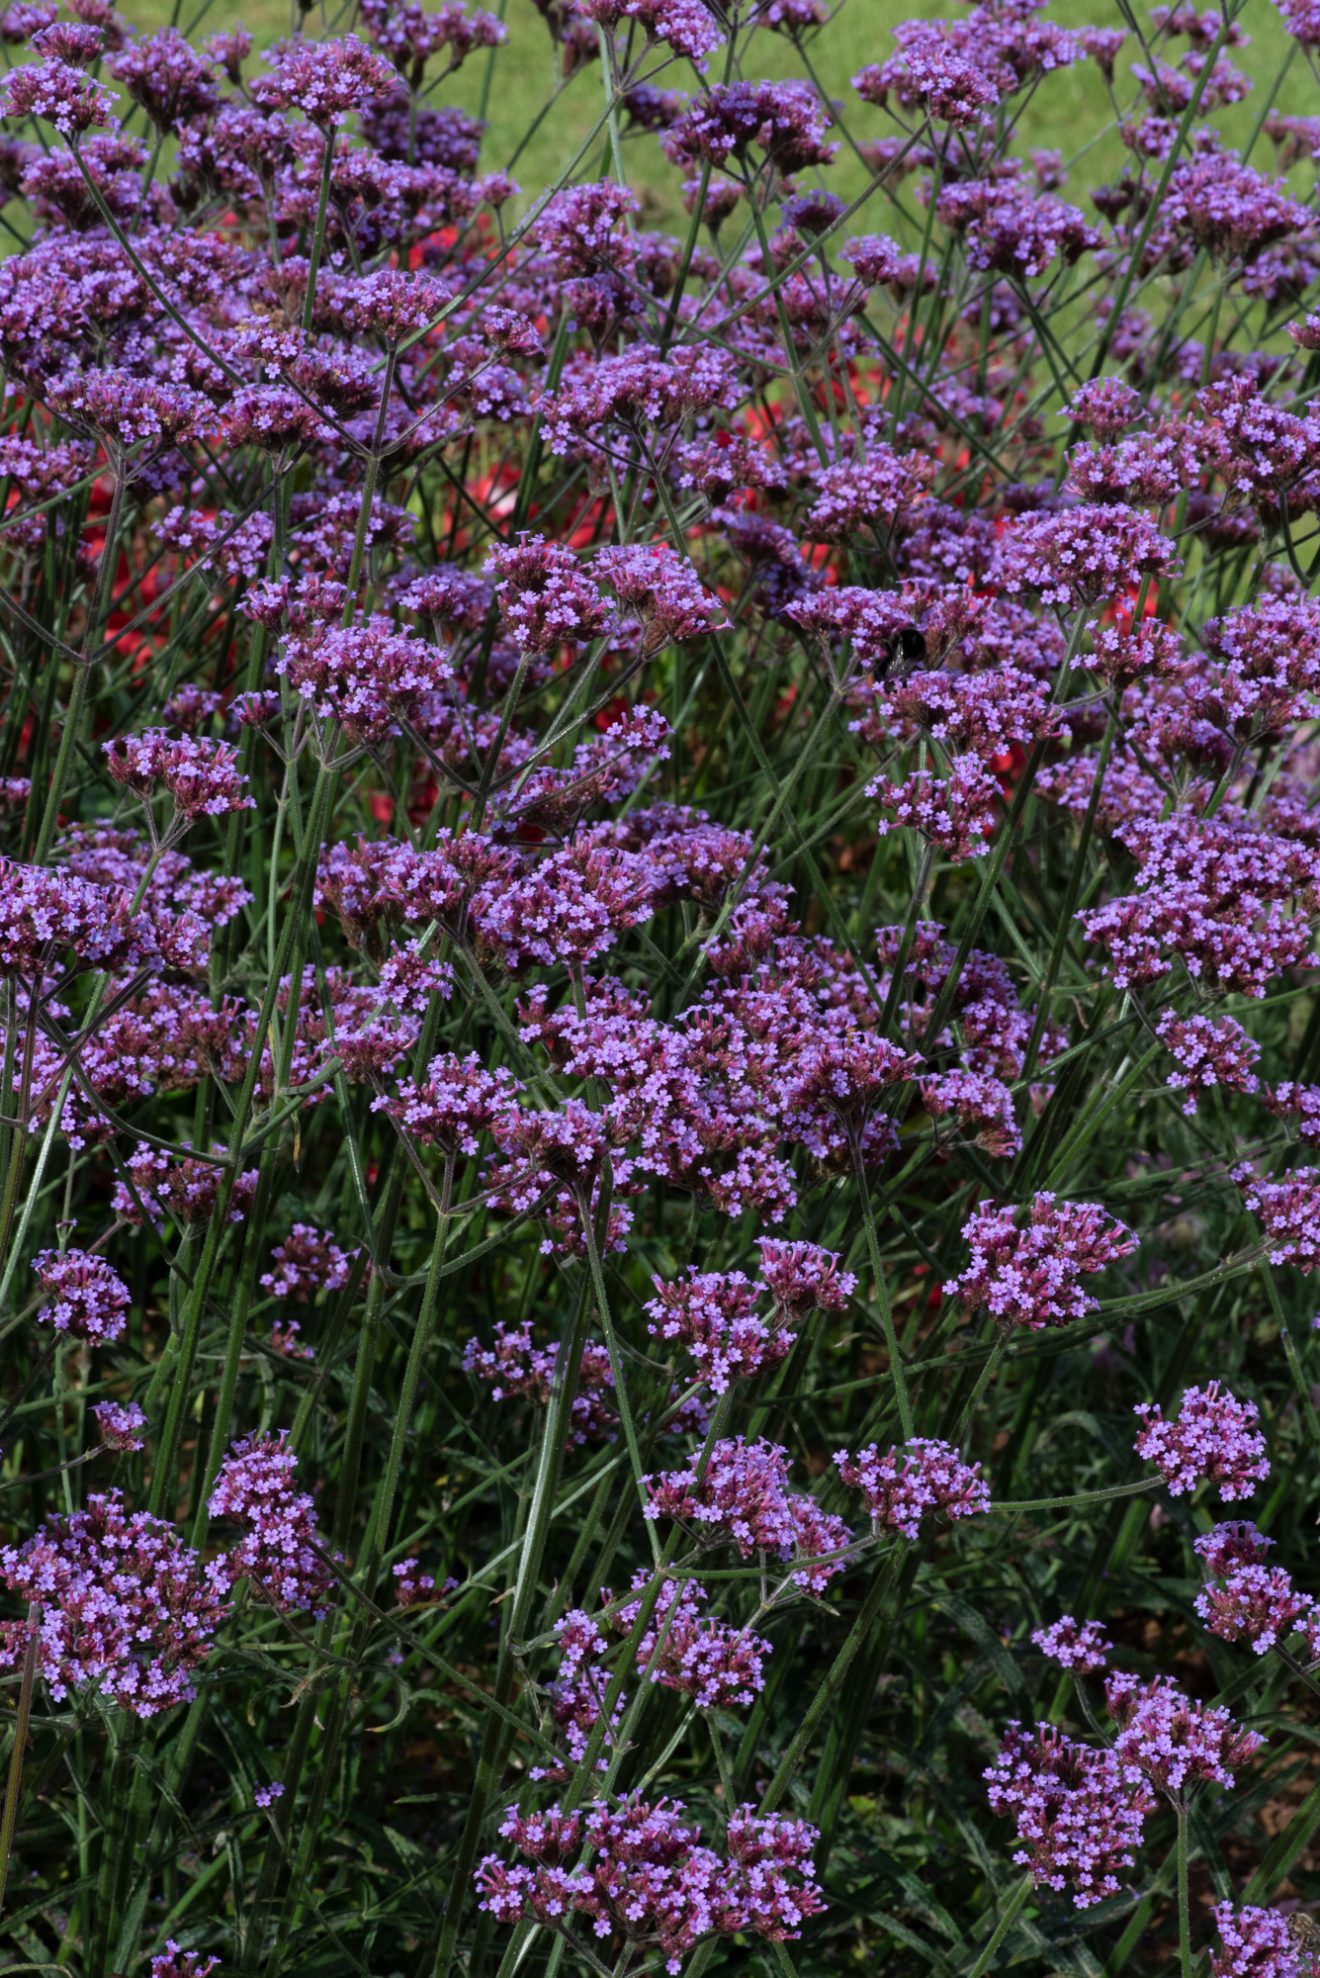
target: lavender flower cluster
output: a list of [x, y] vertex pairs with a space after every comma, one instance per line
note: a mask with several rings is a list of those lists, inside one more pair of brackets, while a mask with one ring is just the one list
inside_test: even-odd
[[[1320, 1421], [1306, 1278], [1320, 1269], [1320, 411], [1320, 125], [1297, 86], [1320, 62], [1315, 0], [1202, 11], [1180, 0], [1077, 26], [1038, 0], [977, 0], [848, 44], [850, 12], [810, 0], [377, 0], [268, 38], [221, 19], [146, 29], [105, 0], [11, 0], [0, 20], [0, 1298], [0, 1659], [7, 1712], [0, 1916], [30, 1967], [198, 1978], [219, 1970], [718, 1972], [760, 1958], [804, 1971], [1134, 1967], [1287, 1978], [1310, 1969], [1305, 1704], [1320, 1666], [1320, 1588], [1307, 1562]], [[551, 96], [506, 163], [502, 96], [531, 36], [549, 41]], [[590, 135], [541, 174], [589, 96]]]

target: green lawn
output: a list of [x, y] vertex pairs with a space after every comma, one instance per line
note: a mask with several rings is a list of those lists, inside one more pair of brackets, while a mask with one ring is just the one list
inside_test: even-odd
[[[602, 70], [594, 63], [557, 90], [555, 60], [548, 34], [532, 0], [490, 0], [507, 17], [508, 41], [491, 56], [476, 57], [437, 94], [485, 115], [489, 128], [484, 157], [488, 169], [511, 162], [526, 197], [563, 175], [602, 114]], [[887, 127], [883, 113], [859, 102], [849, 85], [857, 69], [891, 51], [893, 26], [914, 14], [936, 16], [956, 11], [957, 0], [844, 0], [807, 52], [822, 88], [840, 103], [850, 131], [860, 138], [881, 135]], [[1083, 202], [1085, 185], [1117, 174], [1126, 155], [1114, 132], [1111, 106], [1096, 68], [1089, 62], [1047, 78], [1025, 114], [1023, 129], [1033, 143], [1057, 142], [1060, 131], [1075, 132], [1081, 147], [1075, 197]], [[1243, 22], [1253, 42], [1235, 58], [1257, 81], [1251, 96], [1216, 118], [1231, 143], [1248, 142], [1290, 47], [1271, 0], [1246, 0]], [[241, 21], [264, 43], [290, 31], [291, 17], [287, 0], [253, 0], [238, 8], [216, 3], [179, 12], [182, 24], [206, 32]], [[657, 223], [673, 225], [678, 217], [677, 176], [665, 163], [651, 137], [627, 145], [628, 169]], [[780, 77], [803, 74], [803, 55], [782, 37], [763, 31], [754, 43], [754, 72]], [[1276, 101], [1288, 112], [1309, 114], [1320, 110], [1320, 90], [1300, 54], [1285, 76]], [[1055, 0], [1048, 15], [1066, 24], [1124, 25], [1116, 0]], [[171, 19], [171, 0], [125, 0], [122, 11], [138, 28], [153, 27]], [[830, 181], [844, 196], [856, 196], [866, 177], [845, 144]], [[309, 30], [341, 31], [352, 11], [328, 7], [306, 16]], [[693, 73], [677, 63], [664, 80], [679, 88]], [[519, 154], [529, 124], [544, 111], [536, 132]], [[1270, 147], [1261, 143], [1254, 161], [1267, 166]], [[884, 225], [878, 210], [870, 224]]]

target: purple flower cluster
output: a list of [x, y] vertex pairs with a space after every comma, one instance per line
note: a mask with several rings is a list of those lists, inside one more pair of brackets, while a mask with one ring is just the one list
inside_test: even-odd
[[[161, 1148], [142, 1142], [126, 1159], [126, 1178], [116, 1183], [112, 1200], [116, 1211], [127, 1223], [140, 1224], [144, 1219], [160, 1225], [169, 1219], [185, 1227], [207, 1222], [221, 1198], [226, 1173], [218, 1149], [210, 1160], [190, 1153], [176, 1159]], [[256, 1188], [257, 1170], [247, 1170], [234, 1178], [228, 1194], [227, 1220], [240, 1222]]]
[[1248, 1905], [1236, 1908], [1228, 1902], [1217, 1904], [1213, 1912], [1220, 1947], [1210, 1954], [1211, 1978], [1309, 1978], [1313, 1959], [1302, 1952], [1290, 1929], [1287, 1917], [1279, 1911]]
[[[769, 1641], [749, 1630], [732, 1627], [700, 1612], [707, 1596], [694, 1581], [664, 1583], [636, 1648], [636, 1667], [652, 1681], [689, 1697], [699, 1710], [751, 1706], [764, 1686], [763, 1664], [773, 1650]], [[640, 1600], [618, 1606], [611, 1620], [618, 1632], [631, 1632], [641, 1610]], [[648, 1576], [643, 1569], [634, 1579], [634, 1589], [646, 1586]]]
[[1167, 1422], [1158, 1404], [1141, 1402], [1133, 1410], [1143, 1421], [1134, 1446], [1140, 1458], [1154, 1464], [1174, 1496], [1193, 1491], [1202, 1480], [1214, 1483], [1223, 1502], [1249, 1496], [1268, 1478], [1270, 1471], [1266, 1441], [1258, 1426], [1260, 1413], [1254, 1401], [1240, 1401], [1215, 1381], [1202, 1388], [1188, 1388], [1183, 1392], [1176, 1417]]
[[237, 769], [237, 749], [224, 741], [208, 742], [190, 736], [172, 737], [164, 730], [152, 730], [106, 743], [107, 769], [112, 779], [147, 800], [160, 788], [168, 793], [178, 817], [189, 821], [202, 815], [221, 816], [238, 809], [255, 808], [255, 800], [243, 790], [248, 778]]
[[[703, 1844], [697, 1828], [684, 1824], [682, 1803], [632, 1800], [596, 1804], [579, 1814], [522, 1815], [512, 1807], [500, 1831], [532, 1867], [487, 1856], [476, 1873], [484, 1909], [506, 1924], [528, 1919], [566, 1925], [573, 1916], [590, 1920], [596, 1938], [621, 1940], [638, 1954], [659, 1956], [668, 1972], [678, 1974], [687, 1953], [707, 1938], [745, 1935], [779, 1943], [796, 1939], [803, 1923], [826, 1907], [812, 1873], [816, 1829], [785, 1815], [758, 1816], [749, 1806], [730, 1811], [723, 1855]], [[568, 1866], [584, 1848], [590, 1851], [590, 1865]]]
[[[530, 1322], [516, 1327], [497, 1320], [491, 1348], [472, 1338], [464, 1346], [463, 1367], [490, 1390], [491, 1398], [497, 1402], [516, 1397], [530, 1398], [543, 1407], [550, 1401], [559, 1346], [535, 1347]], [[584, 1347], [573, 1398], [571, 1440], [579, 1445], [589, 1441], [613, 1440], [617, 1430], [617, 1416], [613, 1403], [614, 1379], [606, 1346], [591, 1340]]]
[[[582, 1610], [574, 1609], [563, 1615], [554, 1628], [560, 1660], [557, 1676], [546, 1688], [551, 1717], [564, 1742], [569, 1762], [574, 1768], [585, 1765], [590, 1742], [600, 1722], [611, 1680], [606, 1664], [607, 1640], [598, 1622]], [[628, 1697], [620, 1691], [611, 1710], [607, 1733], [603, 1741], [607, 1748], [621, 1721]], [[568, 1766], [537, 1767], [532, 1775], [540, 1779], [557, 1779], [568, 1776]], [[597, 1770], [607, 1770], [607, 1759], [603, 1756], [597, 1759]]]
[[335, 1575], [316, 1526], [313, 1499], [295, 1488], [296, 1456], [281, 1435], [246, 1438], [236, 1443], [221, 1465], [208, 1503], [209, 1516], [241, 1525], [245, 1533], [225, 1563], [231, 1582], [246, 1578], [281, 1613], [308, 1611], [317, 1616], [323, 1615]]
[[1170, 1797], [1185, 1798], [1196, 1785], [1212, 1782], [1231, 1790], [1236, 1772], [1264, 1745], [1264, 1738], [1239, 1726], [1225, 1708], [1193, 1702], [1168, 1677], [1147, 1682], [1127, 1673], [1113, 1672], [1105, 1682], [1106, 1706], [1119, 1731], [1113, 1748], [1125, 1771], [1134, 1771]]
[[517, 1088], [508, 1070], [487, 1071], [474, 1053], [465, 1060], [449, 1056], [436, 1057], [429, 1063], [424, 1082], [405, 1081], [392, 1097], [375, 1102], [409, 1134], [453, 1154], [477, 1155], [482, 1134], [487, 1133], [509, 1104]]
[[1189, 1116], [1196, 1114], [1198, 1094], [1212, 1090], [1252, 1094], [1259, 1084], [1253, 1068], [1260, 1055], [1260, 1048], [1236, 1020], [1226, 1016], [1216, 1019], [1199, 1015], [1183, 1018], [1170, 1010], [1161, 1018], [1156, 1030], [1160, 1040], [1175, 1060], [1176, 1069], [1168, 1075], [1167, 1084], [1187, 1094], [1182, 1110]]
[[774, 1301], [775, 1307], [790, 1322], [799, 1322], [813, 1311], [844, 1312], [857, 1287], [856, 1275], [841, 1269], [838, 1255], [809, 1242], [764, 1238], [757, 1241], [761, 1256], [759, 1275]]
[[1297, 906], [1320, 881], [1314, 846], [1263, 829], [1251, 818], [1220, 823], [1178, 814], [1164, 822], [1134, 821], [1123, 835], [1137, 862], [1136, 889], [1082, 915], [1087, 940], [1099, 948], [1116, 987], [1129, 989], [1169, 976], [1177, 959], [1200, 986], [1260, 997], [1279, 970], [1304, 963], [1311, 948], [1309, 923]]
[[426, 641], [397, 632], [387, 619], [375, 619], [358, 626], [303, 631], [288, 639], [277, 669], [319, 718], [341, 724], [347, 737], [358, 742], [381, 741], [396, 723], [415, 715], [425, 695], [441, 689], [452, 676], [447, 657]]
[[893, 1532], [912, 1542], [918, 1538], [923, 1517], [941, 1511], [953, 1520], [970, 1517], [990, 1510], [989, 1490], [978, 1463], [964, 1464], [950, 1444], [929, 1440], [916, 1440], [903, 1447], [881, 1453], [874, 1443], [853, 1458], [842, 1450], [833, 1459], [844, 1483], [861, 1491], [870, 1514], [874, 1533]]
[[982, 1204], [961, 1232], [971, 1251], [971, 1263], [962, 1274], [947, 1281], [945, 1289], [969, 1310], [984, 1310], [1000, 1327], [1036, 1330], [1064, 1326], [1089, 1316], [1098, 1303], [1081, 1281], [1136, 1250], [1137, 1238], [1097, 1203], [1059, 1203], [1053, 1193], [1043, 1192], [1034, 1198], [1025, 1225], [1014, 1208]]
[[183, 1949], [175, 1939], [167, 1939], [164, 1952], [153, 1956], [150, 1963], [150, 1978], [209, 1978], [209, 1974], [220, 1968], [222, 1961], [218, 1956]]
[[[692, 1357], [697, 1375], [719, 1395], [733, 1382], [779, 1365], [794, 1346], [795, 1328], [813, 1311], [842, 1311], [857, 1282], [851, 1274], [838, 1272], [838, 1257], [814, 1245], [762, 1239], [760, 1279], [750, 1281], [743, 1272], [703, 1273], [694, 1270], [676, 1282], [653, 1279], [656, 1297], [645, 1306], [652, 1336], [681, 1343]], [[760, 1310], [768, 1293], [771, 1301], [769, 1315]]]
[[1001, 787], [975, 754], [963, 754], [953, 759], [947, 779], [917, 773], [900, 785], [891, 785], [879, 779], [868, 786], [867, 794], [880, 800], [882, 808], [892, 812], [892, 822], [884, 819], [878, 827], [882, 835], [894, 828], [907, 827], [916, 830], [927, 843], [957, 863], [985, 853], [994, 828], [1001, 797]]
[[1309, 1169], [1295, 1170], [1278, 1181], [1264, 1180], [1245, 1167], [1235, 1171], [1246, 1208], [1255, 1214], [1265, 1233], [1266, 1249], [1271, 1265], [1292, 1264], [1307, 1275], [1320, 1267], [1320, 1183]]
[[1015, 1722], [1008, 1726], [998, 1757], [985, 1774], [992, 1811], [1015, 1820], [1018, 1846], [1013, 1860], [1030, 1871], [1036, 1883], [1059, 1891], [1071, 1886], [1076, 1907], [1085, 1908], [1119, 1892], [1121, 1875], [1132, 1867], [1145, 1819], [1154, 1806], [1153, 1796], [1139, 1774], [1123, 1765], [1114, 1751], [1079, 1744], [1051, 1725], [1039, 1724], [1033, 1730]]
[[496, 578], [495, 590], [503, 622], [524, 655], [552, 654], [565, 644], [581, 646], [603, 633], [610, 622], [608, 608], [592, 578], [582, 571], [577, 558], [563, 546], [524, 532], [517, 543], [493, 550], [485, 573]]
[[1072, 1615], [1064, 1615], [1047, 1627], [1032, 1632], [1031, 1640], [1050, 1659], [1066, 1670], [1093, 1673], [1105, 1668], [1111, 1647], [1103, 1627], [1096, 1621], [1079, 1622]]
[[1068, 610], [1118, 598], [1148, 577], [1164, 575], [1176, 566], [1172, 546], [1148, 517], [1124, 503], [1094, 504], [1058, 512], [1024, 516], [1006, 537], [1000, 551], [997, 575], [1007, 593], [1034, 592], [1042, 601]]
[[669, 645], [692, 641], [727, 624], [720, 601], [703, 587], [692, 565], [665, 544], [633, 545], [606, 548], [597, 555], [594, 568], [613, 591], [620, 605], [635, 618], [640, 629], [642, 657], [650, 657]]
[[670, 1285], [655, 1279], [656, 1297], [647, 1304], [650, 1333], [659, 1339], [681, 1342], [691, 1354], [697, 1374], [718, 1394], [726, 1392], [732, 1380], [744, 1379], [780, 1363], [791, 1349], [794, 1337], [788, 1330], [773, 1330], [758, 1311], [761, 1290], [740, 1272], [695, 1273]]
[[744, 1559], [758, 1554], [792, 1563], [791, 1580], [806, 1591], [818, 1594], [845, 1568], [844, 1553], [853, 1536], [843, 1520], [820, 1510], [811, 1497], [790, 1487], [788, 1451], [764, 1439], [750, 1444], [738, 1437], [716, 1441], [703, 1468], [697, 1459], [683, 1468], [644, 1479], [648, 1494], [647, 1517], [676, 1519], [693, 1526], [698, 1536], [707, 1541], [733, 1543]]
[[136, 1402], [120, 1403], [107, 1400], [93, 1405], [97, 1431], [104, 1446], [119, 1453], [131, 1453], [139, 1451], [146, 1446], [142, 1431], [148, 1426], [147, 1415]]
[[1300, 1629], [1305, 1630], [1313, 1653], [1320, 1649], [1320, 1628], [1316, 1623], [1314, 1602], [1295, 1587], [1285, 1568], [1265, 1564], [1273, 1542], [1247, 1521], [1219, 1525], [1194, 1542], [1209, 1582], [1196, 1599], [1196, 1610], [1211, 1633], [1228, 1642], [1248, 1642], [1258, 1657]]
[[339, 1247], [331, 1235], [304, 1223], [294, 1223], [289, 1236], [271, 1250], [271, 1269], [260, 1276], [259, 1283], [275, 1297], [301, 1303], [309, 1302], [321, 1294], [340, 1289], [349, 1281], [352, 1265], [351, 1256]]
[[205, 1566], [167, 1523], [142, 1511], [128, 1513], [118, 1490], [90, 1495], [85, 1510], [51, 1517], [24, 1543], [0, 1550], [0, 1580], [11, 1594], [33, 1603], [38, 1617], [33, 1623], [1, 1623], [0, 1658], [10, 1668], [22, 1662], [31, 1625], [36, 1629], [38, 1669], [57, 1699], [88, 1687], [135, 1716], [147, 1718], [196, 1694], [192, 1676], [208, 1656], [211, 1641], [227, 1611], [229, 1576], [223, 1559]]
[[37, 1316], [60, 1333], [94, 1344], [114, 1342], [124, 1330], [131, 1301], [129, 1289], [117, 1272], [99, 1255], [72, 1249], [63, 1252], [43, 1251], [32, 1260], [43, 1293], [49, 1298]]

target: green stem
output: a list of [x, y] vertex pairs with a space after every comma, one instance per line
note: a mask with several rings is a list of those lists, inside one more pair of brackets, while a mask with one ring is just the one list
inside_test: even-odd
[[1033, 1878], [1028, 1874], [1021, 1878], [1001, 1911], [992, 1934], [968, 1973], [966, 1978], [985, 1978], [985, 1974], [990, 1971], [994, 1958], [1007, 1936], [1032, 1891]]
[[[578, 1195], [580, 1215], [585, 1235], [591, 1279], [599, 1319], [606, 1341], [618, 1410], [639, 1503], [645, 1509], [646, 1494], [643, 1482], [644, 1469], [631, 1403], [628, 1397], [624, 1365], [604, 1278], [598, 1231], [590, 1199], [585, 1190]], [[645, 1523], [654, 1561], [660, 1560], [660, 1545], [654, 1520], [648, 1519]], [[608, 1226], [609, 1191], [602, 1186], [602, 1217]]]
[[[570, 1424], [591, 1302], [584, 1285], [573, 1327], [556, 1356], [524, 1538], [506, 1618], [493, 1691], [498, 1703], [507, 1704], [513, 1692], [517, 1668], [515, 1648], [524, 1635], [551, 1525], [554, 1495]], [[493, 1715], [487, 1719], [463, 1832], [456, 1853], [445, 1914], [433, 1965], [436, 1978], [444, 1978], [452, 1966], [488, 1805], [499, 1783], [509, 1739], [503, 1723]]]
[[332, 179], [335, 134], [332, 128], [324, 136], [324, 154], [316, 219], [310, 250], [307, 282], [302, 313], [302, 328], [305, 334], [310, 331], [314, 314], [316, 286], [325, 235], [326, 218]]
[[991, 1506], [995, 1513], [1008, 1515], [1034, 1513], [1060, 1509], [1070, 1509], [1107, 1501], [1141, 1495], [1155, 1490], [1161, 1480], [1157, 1477], [1148, 1477], [1127, 1483], [1075, 1494], [1034, 1500], [997, 1501]]
[[1176, 1848], [1179, 1938], [1180, 1978], [1193, 1978], [1193, 1963], [1191, 1947], [1189, 1860], [1189, 1809], [1185, 1799], [1180, 1798], [1176, 1808], [1177, 1827]]
[[40, 1620], [40, 1609], [34, 1605], [29, 1607], [27, 1619], [28, 1641], [24, 1656], [3, 1810], [0, 1820], [0, 1915], [3, 1911], [9, 1865], [16, 1828], [23, 1767], [35, 1682]]
[[403, 1377], [384, 1474], [374, 1499], [372, 1521], [364, 1545], [366, 1561], [360, 1580], [364, 1591], [371, 1596], [381, 1558], [387, 1548], [402, 1465], [427, 1355], [434, 1333], [450, 1225], [456, 1155], [448, 1154], [445, 1162], [437, 1229], [421, 1307]]
[[889, 1367], [903, 1442], [911, 1442], [915, 1432], [900, 1346], [894, 1321], [886, 1274], [881, 1259], [877, 1232], [870, 1197], [870, 1190], [859, 1134], [851, 1134], [853, 1158], [863, 1221], [881, 1321], [889, 1359]]
[[34, 864], [42, 864], [48, 857], [73, 756], [78, 743], [91, 682], [91, 654], [95, 651], [111, 605], [119, 535], [126, 495], [127, 474], [122, 462], [116, 468], [101, 557], [95, 602], [88, 618], [64, 720], [56, 761], [32, 857]]
[[798, 1771], [801, 1760], [816, 1730], [837, 1696], [852, 1663], [879, 1616], [894, 1577], [896, 1555], [891, 1553], [880, 1567], [849, 1633], [817, 1690], [783, 1756], [761, 1801], [760, 1810], [763, 1814], [774, 1810], [784, 1798]]

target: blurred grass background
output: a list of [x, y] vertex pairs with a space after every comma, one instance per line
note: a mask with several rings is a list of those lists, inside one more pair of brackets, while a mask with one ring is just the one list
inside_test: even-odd
[[[508, 40], [491, 54], [480, 53], [437, 89], [435, 100], [453, 102], [487, 120], [482, 166], [488, 170], [510, 165], [523, 191], [516, 211], [565, 172], [603, 110], [602, 70], [595, 62], [561, 84], [550, 36], [533, 0], [481, 0], [506, 20]], [[851, 135], [860, 139], [882, 136], [895, 128], [883, 112], [860, 102], [849, 83], [858, 69], [891, 53], [893, 28], [907, 18], [947, 16], [962, 11], [958, 0], [840, 0], [829, 23], [807, 44], [806, 55], [823, 90], [839, 104]], [[1115, 132], [1112, 107], [1099, 73], [1090, 61], [1046, 77], [1025, 108], [1021, 127], [1029, 145], [1059, 150], [1077, 168], [1072, 197], [1088, 211], [1085, 188], [1117, 176], [1127, 155]], [[1245, 100], [1213, 118], [1231, 144], [1247, 144], [1270, 103], [1289, 114], [1320, 114], [1320, 89], [1301, 51], [1295, 51], [1270, 0], [1247, 0], [1239, 21], [1252, 42], [1230, 54], [1256, 85]], [[238, 8], [219, 0], [200, 6], [197, 0], [122, 0], [121, 14], [141, 31], [176, 20], [191, 37], [243, 23], [262, 46], [290, 32], [300, 12], [295, 0], [248, 0]], [[681, 218], [677, 173], [664, 161], [653, 136], [626, 140], [626, 167], [653, 224], [675, 226]], [[782, 35], [762, 30], [752, 42], [745, 72], [779, 78], [804, 75], [804, 55]], [[1051, 0], [1045, 17], [1064, 25], [1127, 26], [1118, 0]], [[854, 197], [867, 182], [864, 169], [844, 142], [828, 182], [845, 197]], [[310, 33], [340, 33], [352, 24], [353, 9], [322, 5], [303, 17]], [[697, 77], [686, 64], [674, 61], [659, 80], [667, 88], [694, 87]], [[1119, 61], [1120, 84], [1140, 48], [1131, 33]], [[607, 169], [594, 144], [576, 177]], [[1270, 149], [1261, 142], [1252, 161], [1267, 169]], [[885, 224], [878, 210], [864, 221], [872, 229]], [[524, 145], [528, 128], [539, 115], [542, 121]], [[1119, 91], [1125, 105], [1132, 92], [1130, 84]]]

